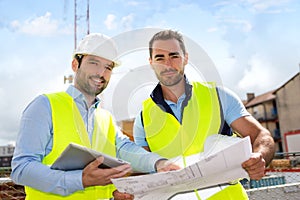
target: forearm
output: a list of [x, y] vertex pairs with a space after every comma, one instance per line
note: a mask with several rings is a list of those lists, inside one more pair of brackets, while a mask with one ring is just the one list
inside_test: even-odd
[[252, 147], [253, 145], [253, 152], [257, 152], [261, 153], [266, 163], [266, 165], [267, 167], [272, 160], [274, 156], [275, 150], [275, 146], [274, 141], [269, 131], [263, 128], [260, 132], [256, 138], [253, 142]]
[[14, 182], [18, 184], [28, 186], [44, 192], [52, 193], [60, 195], [65, 196], [69, 195], [79, 190], [83, 190], [82, 181], [82, 170], [70, 171], [67, 172], [58, 170], [53, 170], [49, 167], [39, 162], [34, 161], [30, 161], [22, 162], [23, 161], [16, 158], [12, 163], [12, 170], [11, 177]]
[[243, 137], [250, 136], [253, 150], [254, 153], [261, 153], [263, 158], [265, 162], [266, 167], [271, 161], [274, 155], [275, 149], [274, 141], [269, 131], [265, 128], [255, 119], [251, 116], [244, 116], [246, 117], [241, 117], [233, 122], [231, 125], [234, 131], [235, 131]]
[[126, 142], [122, 141], [117, 146], [117, 157], [118, 157], [131, 163], [131, 165], [134, 171], [150, 173], [148, 172], [154, 172], [156, 171], [155, 167], [155, 163], [162, 158], [159, 155], [151, 153], [147, 151], [133, 143], [129, 141]]

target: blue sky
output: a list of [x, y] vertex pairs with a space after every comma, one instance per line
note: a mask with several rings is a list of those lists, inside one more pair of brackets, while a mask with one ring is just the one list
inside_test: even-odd
[[[240, 98], [245, 99], [247, 92], [254, 92], [258, 95], [277, 88], [299, 71], [300, 55], [300, 2], [296, 0], [207, 0], [142, 0], [138, 1], [118, 0], [102, 1], [90, 0], [90, 32], [100, 32], [109, 36], [115, 37], [127, 31], [148, 28], [165, 28], [177, 30], [200, 46], [213, 62], [222, 80], [222, 84], [236, 92]], [[22, 111], [31, 100], [39, 94], [64, 89], [63, 76], [71, 74], [71, 57], [74, 46], [74, 0], [45, 0], [41, 1], [31, 0], [0, 0], [0, 40], [1, 44], [0, 65], [1, 70], [0, 79], [0, 139], [0, 146], [15, 140]], [[124, 69], [130, 65], [146, 65], [148, 57], [146, 53], [138, 56], [131, 55], [122, 65]], [[119, 73], [127, 73], [120, 68], [115, 73], [114, 77]], [[79, 20], [79, 27], [84, 27], [86, 22]], [[112, 77], [112, 85], [117, 83], [117, 79]], [[84, 0], [76, 0], [81, 4], [85, 5]]]

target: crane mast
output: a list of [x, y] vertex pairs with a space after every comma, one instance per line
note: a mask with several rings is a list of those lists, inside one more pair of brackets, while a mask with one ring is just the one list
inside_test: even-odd
[[90, 33], [89, 13], [89, 0], [74, 0], [74, 48], [76, 49], [78, 42], [86, 35]]

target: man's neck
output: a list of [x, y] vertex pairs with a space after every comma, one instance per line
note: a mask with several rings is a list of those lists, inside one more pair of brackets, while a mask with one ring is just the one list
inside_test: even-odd
[[86, 101], [88, 109], [89, 108], [96, 102], [96, 96], [94, 95], [90, 95], [85, 92], [81, 90], [80, 90], [78, 86], [74, 85], [74, 87], [78, 89], [83, 95]]
[[94, 95], [93, 97], [91, 96], [84, 95], [86, 99], [88, 105], [87, 105], [89, 109], [94, 103], [95, 103], [95, 101], [96, 97]]
[[163, 92], [164, 99], [171, 101], [175, 103], [177, 103], [179, 97], [183, 95], [185, 91], [185, 81], [183, 78], [179, 83], [173, 86], [169, 86], [161, 85], [162, 89], [162, 94]]

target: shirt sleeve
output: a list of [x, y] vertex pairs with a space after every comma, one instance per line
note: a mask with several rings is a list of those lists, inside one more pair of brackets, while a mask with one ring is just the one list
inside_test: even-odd
[[241, 117], [250, 115], [248, 111], [247, 111], [240, 98], [232, 91], [227, 88], [223, 87], [218, 87], [218, 90], [221, 103], [224, 117], [225, 121], [230, 125], [232, 122]]
[[70, 194], [78, 190], [83, 190], [82, 179], [82, 170], [67, 171], [53, 170], [48, 166], [41, 163], [43, 159], [52, 149], [52, 138], [53, 134], [52, 127], [52, 121], [50, 104], [46, 96], [40, 95], [30, 103], [24, 111], [21, 118], [20, 126], [15, 149], [12, 161], [12, 168], [11, 177], [14, 182], [21, 185], [26, 185], [44, 192], [48, 192], [65, 196]]
[[134, 171], [139, 172], [148, 173], [152, 173], [156, 171], [155, 167], [155, 163], [159, 160], [163, 158], [157, 154], [149, 152], [144, 149], [133, 142], [118, 129], [117, 134], [116, 143], [117, 153], [117, 157], [122, 159], [130, 163]]
[[133, 135], [135, 143], [139, 146], [148, 146], [147, 140], [146, 140], [145, 136], [145, 132], [144, 128], [142, 124], [141, 113], [135, 118], [133, 129]]

